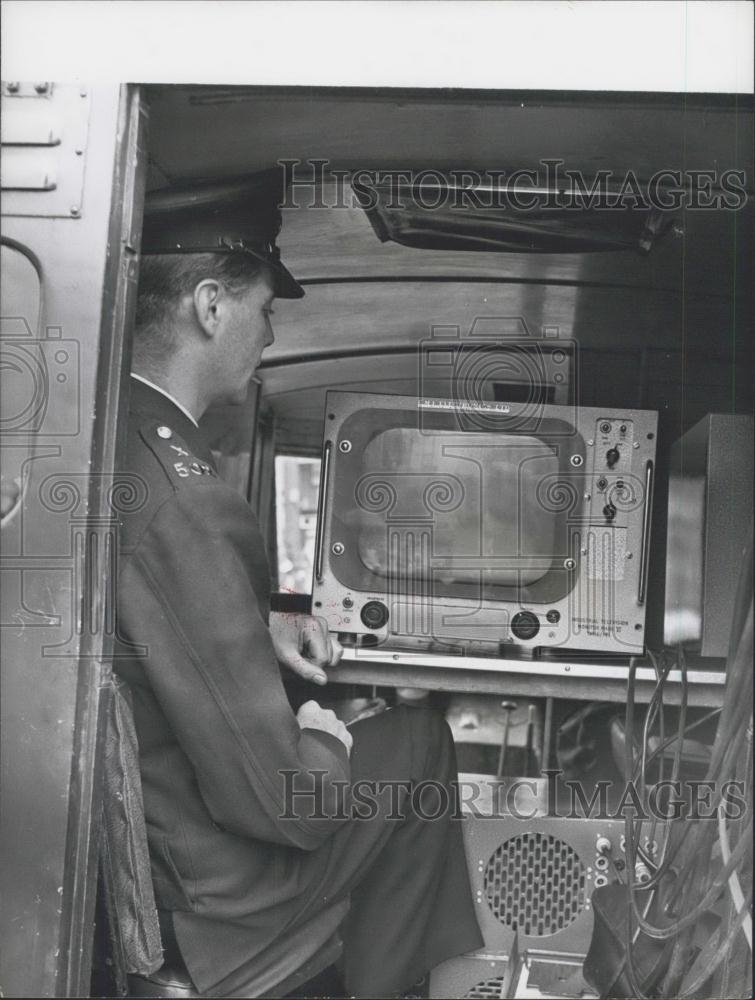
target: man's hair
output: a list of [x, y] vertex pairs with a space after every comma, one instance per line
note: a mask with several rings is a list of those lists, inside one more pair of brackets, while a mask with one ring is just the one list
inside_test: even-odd
[[175, 324], [175, 311], [182, 297], [192, 294], [197, 284], [206, 279], [216, 279], [233, 295], [243, 294], [262, 273], [264, 266], [256, 257], [244, 252], [206, 253], [146, 255], [142, 259], [140, 267], [134, 339], [134, 353], [142, 368], [159, 370], [176, 349], [178, 333]]

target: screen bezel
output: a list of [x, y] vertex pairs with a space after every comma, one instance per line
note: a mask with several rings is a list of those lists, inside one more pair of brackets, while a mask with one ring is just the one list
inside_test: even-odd
[[452, 409], [423, 412], [419, 422], [417, 411], [397, 406], [388, 398], [384, 407], [373, 402], [345, 417], [338, 431], [338, 445], [334, 450], [335, 463], [331, 513], [331, 539], [337, 538], [344, 547], [339, 555], [328, 554], [330, 571], [340, 585], [353, 592], [385, 594], [389, 589], [392, 597], [411, 596], [405, 583], [373, 572], [359, 558], [358, 530], [346, 515], [355, 507], [358, 481], [365, 475], [362, 457], [371, 440], [386, 431], [395, 428], [413, 429], [419, 434], [443, 431], [457, 433], [461, 444], [466, 434], [489, 435], [492, 446], [500, 435], [535, 437], [552, 450], [557, 457], [559, 477], [569, 484], [569, 493], [574, 502], [553, 510], [556, 540], [549, 567], [539, 579], [526, 585], [491, 584], [482, 578], [477, 582], [444, 582], [435, 574], [426, 584], [436, 599], [502, 602], [514, 602], [520, 605], [552, 605], [568, 596], [574, 585], [573, 571], [570, 565], [574, 518], [581, 519], [586, 485], [586, 444], [577, 427], [562, 418], [542, 415], [523, 420], [521, 410], [514, 413], [487, 411], [483, 414]]

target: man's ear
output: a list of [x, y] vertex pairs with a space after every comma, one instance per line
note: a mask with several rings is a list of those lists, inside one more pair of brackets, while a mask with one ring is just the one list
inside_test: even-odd
[[222, 297], [223, 288], [220, 282], [214, 279], [204, 279], [195, 286], [193, 294], [193, 302], [196, 319], [206, 336], [214, 337], [218, 331], [219, 321], [219, 308]]

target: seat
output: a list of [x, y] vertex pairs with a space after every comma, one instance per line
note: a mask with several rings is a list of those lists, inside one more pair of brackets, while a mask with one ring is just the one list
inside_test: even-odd
[[[247, 963], [213, 988], [212, 995], [226, 997], [260, 997], [283, 998], [337, 960], [343, 947], [337, 928], [348, 908], [348, 901], [344, 899], [292, 934], [277, 942], [252, 961]], [[150, 975], [131, 974], [127, 977], [129, 997], [197, 998], [201, 996], [195, 987], [185, 966], [176, 955]]]
[[[103, 831], [101, 857], [101, 879], [117, 988], [120, 996], [190, 998], [201, 997], [178, 953], [165, 955], [151, 877], [139, 767], [138, 748], [129, 687], [114, 676], [107, 704], [104, 765]], [[243, 965], [212, 989], [212, 995], [228, 997], [284, 997], [333, 963], [341, 954], [342, 944], [338, 929], [349, 907], [348, 899], [338, 901]]]

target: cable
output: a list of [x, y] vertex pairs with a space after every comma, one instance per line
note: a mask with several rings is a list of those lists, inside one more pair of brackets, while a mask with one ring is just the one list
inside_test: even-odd
[[[740, 755], [740, 748], [752, 701], [752, 671], [751, 667], [753, 628], [753, 612], [751, 603], [737, 647], [727, 666], [727, 693], [725, 697], [715, 742], [706, 775], [706, 781], [714, 781], [720, 787], [731, 773]], [[681, 879], [672, 890], [668, 905], [672, 905], [681, 893], [683, 883]], [[680, 842], [685, 840], [690, 829], [689, 825], [682, 830]], [[702, 839], [707, 830], [701, 831], [696, 827], [697, 840]], [[732, 698], [730, 692], [736, 688], [739, 693], [737, 698]], [[702, 845], [697, 845], [697, 854], [702, 849]]]
[[[662, 940], [670, 937], [694, 923], [711, 904], [717, 899], [730, 875], [744, 855], [752, 840], [751, 828], [740, 840], [721, 871], [713, 880], [703, 898], [691, 912], [686, 912], [684, 916], [664, 927], [655, 926], [646, 921], [639, 913], [634, 895], [638, 887], [634, 885], [632, 874], [634, 859], [628, 855], [628, 886], [635, 916], [642, 929], [648, 936]], [[695, 851], [695, 857], [699, 859], [701, 852]], [[673, 893], [675, 899], [679, 893]], [[645, 889], [643, 885], [638, 889]]]
[[[716, 708], [707, 712], [694, 722], [686, 726], [684, 730], [684, 736], [688, 736], [692, 732], [722, 712], [721, 708]], [[672, 736], [667, 739], [652, 752], [648, 758], [648, 764], [652, 763], [654, 759], [671, 745], [676, 742], [678, 736]]]
[[[719, 787], [739, 756], [740, 730], [746, 722], [751, 699], [748, 695], [747, 683], [741, 697], [734, 704], [735, 715], [725, 724], [724, 718], [726, 705], [720, 710], [721, 716], [717, 734], [706, 775], [706, 781], [717, 781]], [[747, 635], [743, 635], [736, 649], [729, 674], [732, 687], [738, 687], [739, 674], [738, 665], [747, 666], [748, 660], [748, 648]], [[667, 859], [672, 864], [691, 832], [700, 839], [700, 830], [687, 824], [682, 829], [672, 853]], [[685, 881], [680, 880], [672, 891], [672, 898], [668, 901], [671, 905], [682, 890]], [[752, 674], [749, 670], [749, 684], [752, 684]], [[703, 845], [699, 844], [697, 850], [703, 849]]]
[[[752, 828], [742, 837], [724, 866], [723, 871], [717, 875], [699, 903], [691, 911], [665, 927], [654, 926], [643, 919], [638, 911], [634, 894], [636, 888], [633, 881], [634, 861], [634, 845], [631, 839], [631, 832], [627, 831], [626, 842], [628, 865], [628, 888], [634, 914], [643, 930], [648, 936], [660, 939], [667, 938], [687, 927], [691, 926], [719, 895], [723, 885], [744, 854], [744, 849], [752, 840]], [[734, 660], [737, 665], [745, 658], [743, 652], [751, 648], [752, 638], [752, 608], [750, 608]], [[724, 779], [739, 751], [738, 741], [734, 739], [729, 745], [721, 763], [729, 765], [720, 772], [719, 777]], [[672, 903], [679, 897], [682, 886], [686, 886], [686, 879], [680, 879], [676, 886], [672, 889], [667, 906]], [[627, 719], [633, 714], [633, 687], [627, 702]], [[707, 828], [701, 830], [697, 827], [697, 840], [704, 842]], [[703, 852], [700, 843], [692, 855], [698, 862]], [[749, 704], [745, 703], [744, 709], [749, 711]], [[710, 773], [713, 768], [709, 768], [709, 777], [716, 777]], [[723, 715], [719, 725], [719, 731], [722, 727]], [[686, 828], [682, 833], [682, 838], [686, 832]], [[681, 908], [686, 911], [686, 905]]]
[[[645, 799], [648, 766], [660, 756], [657, 781], [665, 775], [663, 753], [675, 741], [671, 776], [674, 783], [679, 779], [685, 736], [718, 714], [718, 724], [704, 780], [713, 782], [718, 823], [688, 822], [670, 827], [650, 881], [637, 885], [635, 865], [638, 857], [647, 858], [640, 843], [643, 822], [625, 814], [625, 844], [627, 867], [626, 957], [623, 965], [632, 995], [645, 1000], [648, 989], [655, 996], [677, 997], [690, 1000], [727, 958], [742, 929], [751, 950], [752, 920], [737, 872], [752, 843], [752, 824], [743, 832], [732, 851], [729, 844], [722, 799], [723, 784], [741, 774], [742, 746], [752, 733], [751, 712], [753, 674], [751, 664], [753, 635], [751, 539], [738, 583], [726, 670], [727, 678], [722, 707], [687, 725], [687, 671], [684, 650], [679, 646], [675, 657], [683, 681], [676, 737], [665, 738], [664, 691], [669, 661], [664, 653], [647, 652], [655, 670], [656, 682], [642, 727], [642, 746], [635, 751], [634, 729], [636, 661], [629, 666], [625, 723], [624, 781], [636, 780]], [[709, 941], [693, 964], [693, 936], [696, 924], [728, 889], [736, 914], [724, 937]], [[633, 951], [641, 933], [665, 943], [649, 975], [638, 976]], [[650, 754], [649, 737], [658, 718], [659, 746]], [[717, 836], [720, 843], [721, 865], [712, 865]], [[639, 894], [649, 890], [640, 912]], [[653, 815], [651, 842], [659, 817]], [[673, 882], [667, 877], [673, 872], [678, 874]], [[652, 908], [656, 914], [654, 920], [648, 920]], [[752, 759], [748, 751], [746, 770]]]
[[[649, 739], [649, 733], [656, 716], [659, 717], [661, 732], [661, 745], [666, 744], [663, 717], [663, 689], [672, 667], [671, 661], [660, 666], [658, 660], [652, 650], [648, 649], [648, 655], [655, 670], [657, 681], [646, 712], [643, 728], [642, 744], [639, 759], [635, 760], [634, 748], [630, 749], [634, 765], [631, 781], [639, 781], [641, 802], [646, 800], [646, 786], [645, 779], [648, 763], [647, 751]], [[633, 844], [633, 849], [652, 872], [651, 881], [642, 884], [642, 889], [651, 889], [658, 881], [661, 874], [659, 870], [661, 862], [648, 851], [644, 850], [639, 841], [642, 831], [643, 818], [639, 818], [633, 826], [631, 839]], [[686, 720], [686, 672], [684, 676], [682, 706], [677, 733], [677, 740], [681, 739]], [[681, 757], [681, 744], [678, 744], [672, 771], [672, 779], [678, 777]], [[632, 701], [631, 715], [634, 709], [634, 672], [631, 672], [628, 683], [632, 690], [628, 692], [628, 699]], [[657, 827], [657, 819], [654, 815], [649, 837], [647, 838], [649, 844], [654, 843]], [[665, 838], [662, 858], [666, 857], [668, 839]], [[625, 731], [625, 740], [633, 740], [633, 729], [631, 733]], [[665, 659], [662, 652], [658, 659]], [[658, 756], [655, 751], [653, 757]]]
[[[728, 880], [728, 885], [735, 908], [738, 914], [745, 910], [745, 915], [741, 925], [751, 952], [752, 952], [752, 919], [744, 897], [736, 870], [733, 870]], [[729, 862], [731, 853], [726, 825], [726, 819], [723, 808], [723, 801], [718, 806], [718, 834], [722, 858], [725, 864]]]
[[623, 876], [619, 870], [613, 857], [613, 853], [609, 851], [607, 854], [608, 861], [612, 868], [617, 882], [623, 885], [626, 885], [626, 883]]
[[[685, 732], [687, 728], [686, 723], [688, 688], [687, 668], [683, 649], [677, 646], [676, 657], [676, 664], [680, 672], [682, 687], [680, 711], [676, 736], [666, 741], [662, 730], [660, 736], [660, 748], [676, 740], [676, 744], [670, 780], [674, 783], [678, 781], [679, 777]], [[643, 888], [650, 889], [661, 883], [670, 868], [683, 841], [680, 839], [675, 846], [673, 851], [669, 852], [671, 838], [669, 830], [663, 840], [663, 845], [660, 858], [651, 860], [655, 869], [649, 881], [643, 884]], [[654, 813], [649, 838], [651, 844], [655, 839], [657, 824], [657, 817]], [[658, 753], [657, 749], [645, 763], [646, 767]], [[650, 861], [638, 847], [638, 851], [646, 862]], [[668, 669], [662, 677], [663, 683], [668, 675]], [[662, 698], [662, 684], [659, 678], [660, 690], [659, 694]], [[661, 780], [662, 771], [657, 780]]]
[[[625, 960], [627, 979], [634, 996], [639, 1000], [646, 1000], [646, 996], [640, 986], [634, 964], [633, 950], [635, 941], [633, 934], [633, 912], [636, 908], [636, 900], [634, 894], [634, 868], [635, 864], [634, 843], [634, 824], [628, 812], [625, 816], [625, 850], [627, 861], [627, 885], [630, 903], [627, 911], [625, 941]], [[637, 664], [635, 660], [630, 662], [627, 683], [627, 702], [625, 712], [625, 749], [624, 776], [626, 782], [632, 781], [635, 769], [634, 750], [634, 689]]]
[[[625, 825], [625, 844], [628, 865], [627, 882], [633, 915], [644, 933], [651, 937], [663, 940], [671, 937], [692, 925], [720, 894], [723, 885], [744, 853], [744, 849], [752, 838], [752, 831], [740, 840], [721, 873], [717, 875], [699, 903], [691, 911], [665, 927], [653, 926], [639, 912], [635, 896], [634, 870], [635, 862], [634, 830], [631, 818], [627, 815]], [[632, 665], [629, 672], [626, 717], [627, 733], [633, 731], [634, 699], [634, 678], [637, 665]], [[752, 611], [750, 611], [744, 627], [737, 653], [746, 648], [752, 640]], [[633, 759], [632, 743], [627, 739], [625, 757], [625, 774], [631, 774]], [[728, 763], [737, 749], [735, 740], [728, 746], [728, 752], [724, 754], [723, 763]], [[680, 885], [685, 883], [681, 878], [671, 894], [671, 901], [678, 897]], [[699, 861], [701, 853], [698, 849], [693, 856]], [[698, 839], [703, 839], [707, 831], [703, 830]], [[737, 654], [735, 661], [742, 659]]]
[[[656, 964], [646, 978], [641, 990], [636, 981], [636, 973], [634, 969], [627, 969], [628, 977], [637, 996], [644, 995], [643, 991], [653, 982], [659, 971], [659, 966], [663, 958], [663, 952]], [[631, 948], [625, 949], [625, 955], [615, 975], [608, 992], [610, 992], [618, 979], [629, 963], [631, 963]], [[653, 893], [650, 893], [645, 909], [645, 915], [647, 915], [653, 900]], [[625, 884], [621, 878], [612, 858], [610, 858], [618, 879], [623, 884]], [[636, 943], [639, 933], [639, 927], [634, 935], [631, 942], [632, 946]]]
[[716, 970], [726, 956], [743, 923], [744, 917], [748, 915], [746, 909], [739, 913], [730, 928], [724, 941], [719, 945], [715, 955], [710, 961], [705, 963], [705, 968], [698, 976], [691, 985], [682, 992], [678, 993], [675, 1000], [690, 1000], [700, 989]]
[[[686, 724], [687, 696], [687, 678], [686, 663], [682, 649], [678, 646], [676, 658], [678, 667], [681, 673], [682, 683], [682, 691], [680, 713], [677, 726], [677, 744], [672, 766], [671, 782], [677, 781], [681, 765], [684, 729]], [[658, 695], [660, 704], [659, 725], [659, 737], [661, 745], [665, 742], [663, 703], [663, 688], [670, 669], [670, 665], [660, 677], [658, 685]], [[657, 867], [652, 880], [653, 884], [657, 884], [663, 876], [666, 870], [665, 864], [667, 853], [668, 838], [664, 838], [661, 856], [655, 862]], [[657, 827], [657, 817], [654, 812], [649, 837], [651, 844], [655, 842]], [[663, 780], [663, 756], [661, 754], [658, 781]], [[647, 766], [647, 758], [644, 765]]]

